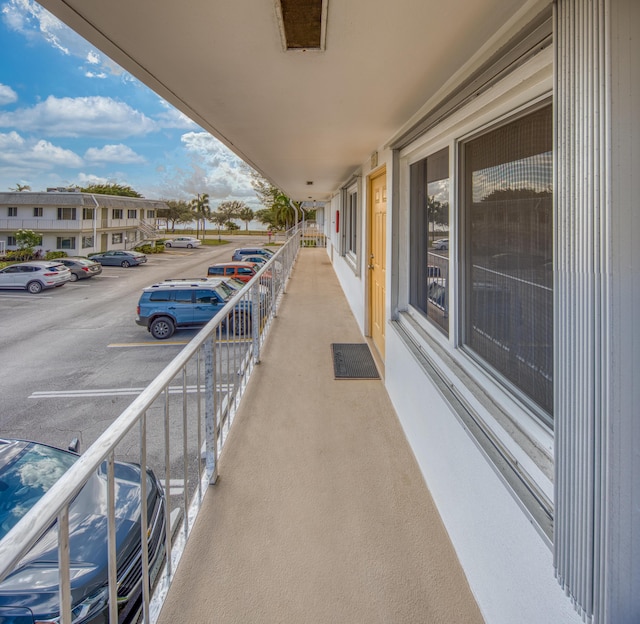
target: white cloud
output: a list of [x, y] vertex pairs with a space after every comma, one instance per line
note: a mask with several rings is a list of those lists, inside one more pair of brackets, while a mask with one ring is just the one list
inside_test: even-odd
[[0, 106], [12, 103], [17, 101], [18, 99], [17, 93], [10, 87], [6, 85], [0, 83]]
[[164, 172], [163, 184], [158, 188], [159, 196], [180, 199], [190, 199], [198, 193], [208, 193], [210, 197], [210, 205], [214, 210], [222, 201], [237, 200], [244, 201], [253, 208], [259, 208], [258, 201], [252, 188], [246, 165], [224, 145], [207, 132], [192, 132], [184, 134], [181, 138], [188, 161], [187, 166], [179, 167], [164, 166]]
[[70, 98], [57, 98], [50, 95], [46, 100], [37, 104], [31, 108], [20, 109], [10, 112], [0, 113], [0, 127], [17, 127], [24, 131], [43, 134], [47, 136], [70, 137], [99, 137], [120, 138], [145, 135], [158, 129], [156, 123], [141, 112], [135, 110], [125, 103], [101, 96]]
[[97, 176], [93, 174], [80, 173], [76, 176], [77, 182], [81, 187], [86, 187], [92, 185], [107, 184], [111, 182], [111, 179], [107, 177]]
[[108, 77], [106, 73], [102, 72], [100, 73], [96, 73], [88, 71], [83, 75], [88, 78], [90, 79], [95, 78], [101, 79], [105, 79]]
[[101, 148], [89, 148], [84, 155], [86, 161], [97, 163], [141, 164], [146, 162], [144, 157], [136, 153], [126, 145], [120, 144], [115, 145], [106, 145]]
[[11, 132], [7, 134], [0, 134], [0, 168], [5, 169], [19, 170], [25, 173], [40, 171], [52, 171], [58, 168], [77, 168], [83, 165], [82, 158], [70, 150], [64, 149], [44, 140], [26, 140], [16, 132]]
[[161, 128], [175, 128], [183, 130], [187, 130], [191, 129], [195, 130], [199, 128], [191, 119], [160, 98], [159, 102], [165, 111], [155, 116], [155, 119]]
[[85, 62], [91, 65], [99, 65], [105, 73], [116, 76], [128, 76], [124, 70], [114, 62], [98, 53], [89, 43], [47, 11], [33, 0], [8, 0], [2, 4], [1, 16], [8, 28], [19, 33], [31, 42], [43, 41], [65, 55], [81, 58]]

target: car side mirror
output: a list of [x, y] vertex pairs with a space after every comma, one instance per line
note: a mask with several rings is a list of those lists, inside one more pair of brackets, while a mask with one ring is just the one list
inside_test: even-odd
[[70, 443], [69, 442], [68, 450], [77, 453], [79, 453], [80, 443], [79, 444], [79, 439], [77, 437], [72, 439]]

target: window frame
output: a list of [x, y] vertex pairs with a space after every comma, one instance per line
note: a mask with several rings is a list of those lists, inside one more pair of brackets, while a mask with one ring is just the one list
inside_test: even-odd
[[357, 277], [360, 273], [362, 242], [362, 223], [363, 215], [362, 206], [361, 175], [356, 175], [341, 189], [340, 198], [340, 253]]
[[[56, 237], [56, 249], [65, 250], [76, 250], [76, 236], [63, 236], [61, 237]], [[66, 245], [66, 241], [68, 241], [68, 246]]]
[[57, 220], [62, 221], [76, 221], [77, 215], [75, 207], [57, 207]]
[[9, 206], [7, 209], [7, 216], [10, 217], [17, 217], [18, 215], [18, 210], [17, 206]]
[[123, 216], [124, 212], [122, 208], [113, 208], [112, 211], [112, 220], [119, 220], [123, 219]]
[[43, 207], [33, 207], [33, 216], [34, 218], [38, 218], [43, 217]]
[[[492, 466], [504, 481], [549, 547], [553, 540], [554, 460], [554, 428], [528, 403], [462, 348], [461, 289], [459, 277], [462, 251], [459, 236], [461, 230], [460, 147], [463, 142], [553, 100], [553, 49], [545, 48], [502, 80], [498, 81], [407, 144], [397, 146], [395, 156], [398, 164], [397, 191], [399, 199], [395, 219], [399, 226], [399, 239], [394, 252], [398, 262], [397, 275], [392, 275], [392, 285], [396, 284], [398, 312], [392, 322], [407, 349], [415, 355], [426, 376], [449, 397], [452, 412], [487, 456]], [[449, 302], [450, 316], [449, 337], [445, 335], [420, 312], [410, 305], [410, 166], [448, 146], [450, 169]]]

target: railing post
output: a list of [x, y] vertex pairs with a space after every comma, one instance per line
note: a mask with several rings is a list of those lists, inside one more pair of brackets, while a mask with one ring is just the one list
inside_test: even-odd
[[[252, 312], [251, 316], [252, 328], [253, 357], [255, 365], [260, 363], [260, 330], [262, 323], [262, 311], [260, 285], [261, 284], [257, 283], [251, 287], [251, 306]], [[272, 276], [271, 281], [275, 281], [275, 263], [272, 270]]]
[[204, 347], [205, 379], [205, 427], [206, 449], [205, 453], [207, 474], [210, 474], [210, 483], [214, 485], [218, 477], [217, 446], [217, 429], [215, 425], [215, 407], [214, 394], [215, 390], [214, 377], [214, 337], [212, 336], [206, 340]]

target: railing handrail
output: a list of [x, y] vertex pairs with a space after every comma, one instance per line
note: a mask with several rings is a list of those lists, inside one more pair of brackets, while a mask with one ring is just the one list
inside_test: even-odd
[[[77, 495], [87, 481], [115, 449], [118, 444], [139, 421], [154, 402], [197, 353], [207, 340], [211, 339], [219, 324], [230, 314], [233, 309], [246, 295], [252, 284], [248, 284], [229, 301], [152, 381], [46, 493], [12, 528], [0, 542], [0, 582], [4, 580]], [[274, 266], [274, 262], [288, 248], [286, 243], [260, 270], [251, 282], [259, 285], [260, 277]]]

